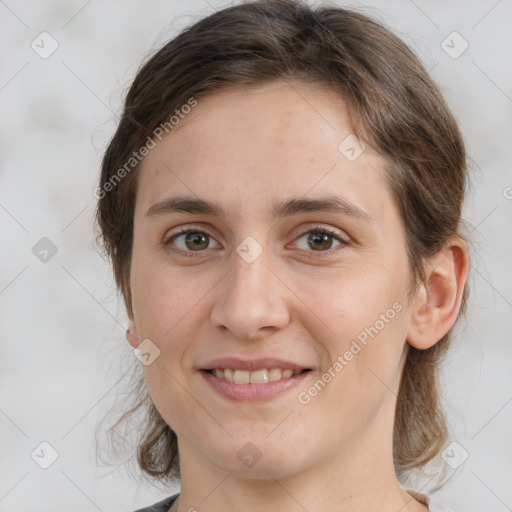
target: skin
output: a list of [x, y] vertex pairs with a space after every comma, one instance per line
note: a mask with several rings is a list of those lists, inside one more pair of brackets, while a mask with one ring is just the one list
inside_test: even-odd
[[[393, 419], [401, 372], [409, 345], [424, 349], [434, 345], [455, 322], [467, 273], [468, 259], [465, 244], [455, 236], [427, 264], [428, 280], [410, 297], [411, 278], [401, 217], [383, 176], [384, 160], [369, 147], [352, 163], [337, 148], [352, 131], [342, 100], [331, 90], [312, 84], [276, 82], [244, 90], [230, 90], [199, 99], [197, 107], [147, 155], [140, 172], [134, 219], [134, 237], [130, 283], [133, 305], [128, 340], [134, 348], [148, 338], [160, 349], [160, 356], [144, 368], [146, 383], [157, 409], [178, 436], [181, 471], [181, 496], [171, 510], [250, 511], [426, 511], [426, 507], [405, 491], [395, 477], [392, 454]], [[233, 402], [215, 393], [197, 371], [210, 359], [229, 356], [253, 358], [269, 356], [292, 360], [314, 370], [299, 386], [267, 402]], [[307, 405], [298, 402], [298, 394], [309, 389], [350, 346], [352, 341], [398, 303], [402, 308]], [[277, 219], [271, 212], [271, 203], [296, 198], [315, 199], [329, 195], [341, 196], [368, 214], [370, 220], [332, 212], [304, 212]], [[150, 207], [176, 194], [214, 201], [225, 211], [225, 219], [201, 213], [175, 212], [147, 215]], [[235, 250], [249, 234], [264, 251], [254, 262], [248, 264]], [[261, 452], [261, 459], [250, 468], [241, 463], [236, 453], [249, 441]], [[192, 227], [207, 236], [199, 250], [182, 235], [169, 241], [179, 226]], [[318, 226], [336, 231], [322, 250], [307, 238]], [[185, 251], [189, 256], [170, 252], [169, 246]]]

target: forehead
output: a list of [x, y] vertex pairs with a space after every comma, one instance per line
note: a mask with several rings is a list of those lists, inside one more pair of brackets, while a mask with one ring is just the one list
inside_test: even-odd
[[339, 192], [349, 196], [355, 204], [371, 201], [376, 209], [391, 198], [384, 180], [383, 159], [367, 146], [362, 154], [354, 159], [362, 148], [353, 134], [343, 101], [336, 92], [318, 85], [290, 82], [273, 82], [255, 87], [239, 88], [197, 98], [198, 104], [180, 122], [169, 135], [165, 136], [145, 158], [140, 171], [137, 204], [149, 205], [161, 200], [171, 193], [224, 200], [233, 215], [239, 214], [245, 209], [267, 201], [269, 206], [286, 197], [324, 195]]

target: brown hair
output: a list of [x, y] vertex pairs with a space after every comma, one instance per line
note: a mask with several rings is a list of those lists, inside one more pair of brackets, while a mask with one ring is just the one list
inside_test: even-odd
[[[423, 269], [425, 258], [436, 253], [450, 235], [460, 235], [462, 206], [466, 187], [466, 152], [458, 126], [440, 91], [416, 56], [400, 39], [379, 23], [358, 12], [328, 5], [312, 8], [300, 0], [261, 0], [225, 8], [195, 23], [166, 44], [140, 68], [127, 95], [121, 120], [103, 158], [97, 216], [105, 251], [112, 260], [116, 282], [122, 293], [130, 316], [131, 312], [129, 281], [138, 164], [127, 170], [126, 163], [147, 141], [154, 138], [154, 130], [191, 99], [226, 89], [277, 80], [298, 80], [327, 86], [337, 92], [347, 105], [355, 134], [382, 154], [387, 163], [386, 176], [403, 219], [409, 260], [416, 287], [424, 278]], [[394, 463], [397, 476], [407, 476], [410, 470], [422, 468], [440, 452], [447, 440], [447, 425], [440, 403], [438, 380], [439, 364], [451, 341], [449, 333], [430, 349], [420, 350], [409, 347], [396, 406], [394, 429]], [[162, 482], [180, 474], [176, 436], [155, 408], [144, 385], [138, 381], [134, 406], [122, 415], [114, 427], [140, 409], [144, 410], [144, 428], [138, 441], [137, 461], [143, 471]], [[466, 288], [461, 310], [465, 308]]]

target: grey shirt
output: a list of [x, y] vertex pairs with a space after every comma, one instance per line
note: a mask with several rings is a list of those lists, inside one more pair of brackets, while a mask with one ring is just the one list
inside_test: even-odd
[[[428, 506], [428, 511], [431, 512], [453, 512], [452, 511], [427, 494], [422, 493], [409, 489], [405, 490], [420, 502]], [[167, 512], [179, 496], [179, 493], [167, 498], [151, 506], [135, 511], [136, 512]]]
[[451, 510], [436, 500], [432, 496], [409, 489], [405, 489], [408, 493], [412, 495], [415, 499], [428, 506], [428, 512], [452, 512]]

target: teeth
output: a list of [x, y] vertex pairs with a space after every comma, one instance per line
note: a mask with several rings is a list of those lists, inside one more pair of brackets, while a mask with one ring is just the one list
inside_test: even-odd
[[283, 370], [274, 368], [275, 369], [270, 369], [269, 374], [269, 381], [276, 381], [281, 379], [282, 375], [282, 371]]
[[238, 384], [246, 384], [250, 383], [255, 384], [262, 384], [288, 378], [294, 375], [300, 374], [303, 370], [281, 369], [277, 368], [267, 369], [262, 369], [254, 371], [223, 369], [216, 368], [213, 371], [216, 377]]
[[250, 373], [252, 372], [240, 370], [235, 370], [233, 376], [233, 382], [237, 384], [246, 384], [250, 383]]
[[249, 372], [245, 372], [249, 374], [249, 379], [250, 383], [267, 383], [269, 380], [268, 370], [264, 369], [256, 371]]

